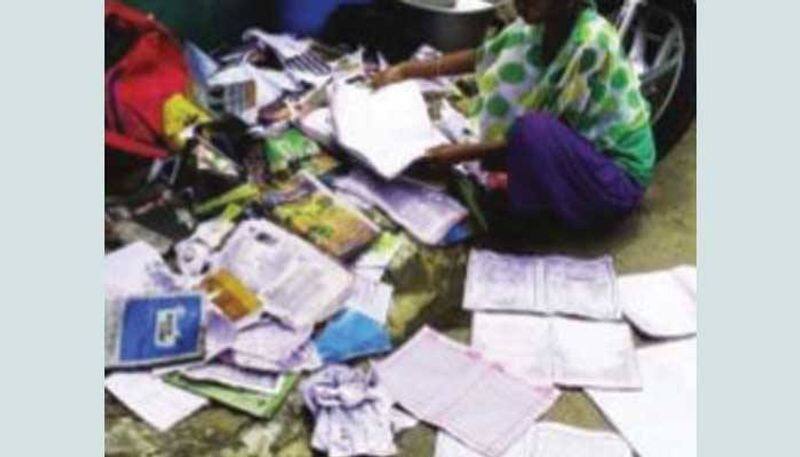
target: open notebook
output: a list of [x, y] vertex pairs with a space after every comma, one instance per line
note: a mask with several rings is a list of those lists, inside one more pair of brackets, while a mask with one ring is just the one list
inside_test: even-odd
[[366, 86], [337, 83], [333, 86], [329, 97], [333, 119], [339, 143], [385, 178], [391, 179], [397, 176], [413, 162], [424, 155], [427, 149], [450, 142], [432, 123], [418, 84], [413, 81], [407, 81], [375, 90]]

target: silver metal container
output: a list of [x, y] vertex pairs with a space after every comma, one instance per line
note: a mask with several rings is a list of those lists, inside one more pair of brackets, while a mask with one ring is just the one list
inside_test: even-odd
[[405, 22], [410, 29], [407, 32], [440, 50], [446, 52], [455, 51], [475, 47], [483, 41], [488, 30], [497, 16], [497, 8], [511, 0], [482, 1], [478, 0], [456, 0], [451, 7], [439, 5], [448, 2], [425, 2], [425, 0], [399, 0], [398, 3], [405, 17]]

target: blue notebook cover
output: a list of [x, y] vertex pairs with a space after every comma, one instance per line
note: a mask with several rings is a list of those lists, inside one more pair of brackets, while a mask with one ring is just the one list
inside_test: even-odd
[[203, 309], [203, 300], [200, 294], [190, 294], [186, 295], [175, 295], [131, 298], [125, 301], [119, 329], [119, 364], [130, 365], [178, 360], [202, 355], [202, 344], [201, 332]]

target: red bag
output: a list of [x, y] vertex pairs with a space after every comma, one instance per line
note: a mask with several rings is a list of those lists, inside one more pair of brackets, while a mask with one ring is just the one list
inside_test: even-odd
[[135, 9], [116, 1], [106, 1], [105, 6], [105, 22], [114, 21], [114, 26], [123, 28], [135, 35], [132, 45], [118, 62], [106, 70], [105, 81], [105, 144], [112, 148], [147, 158], [161, 158], [170, 154], [164, 141], [162, 120], [164, 102], [175, 93], [186, 92], [190, 79], [179, 42], [171, 36], [168, 30], [152, 18]]

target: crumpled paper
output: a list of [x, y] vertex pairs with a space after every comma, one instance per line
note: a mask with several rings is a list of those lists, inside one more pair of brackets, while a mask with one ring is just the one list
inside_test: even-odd
[[316, 449], [325, 452], [332, 457], [347, 457], [357, 455], [388, 456], [396, 454], [397, 450], [393, 440], [394, 433], [416, 424], [415, 420], [409, 420], [408, 416], [394, 409], [387, 391], [379, 384], [374, 373], [355, 369], [342, 365], [329, 365], [300, 384], [300, 389], [305, 403], [316, 419], [311, 445]]

